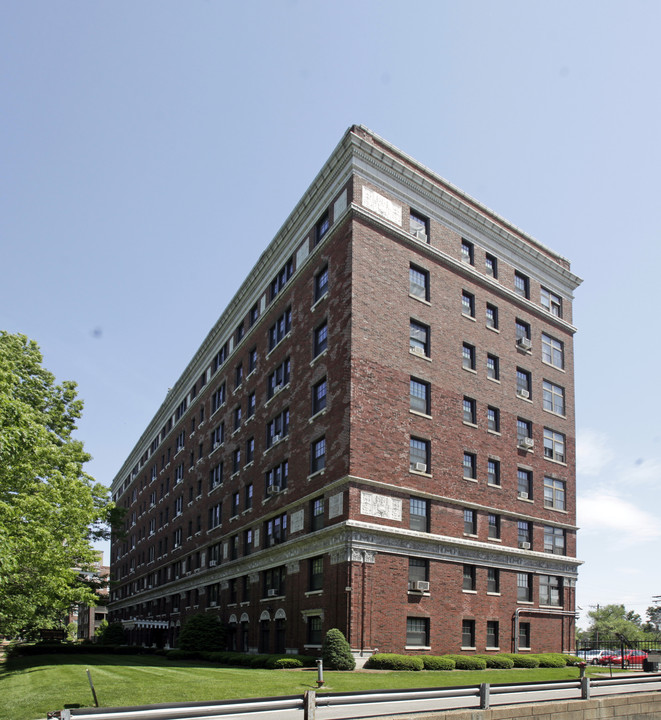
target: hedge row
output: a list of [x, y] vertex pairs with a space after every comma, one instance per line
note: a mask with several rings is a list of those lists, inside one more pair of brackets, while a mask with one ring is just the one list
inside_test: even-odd
[[203, 660], [223, 665], [253, 668], [279, 669], [290, 668], [315, 667], [317, 658], [302, 655], [264, 654], [253, 654], [223, 651], [192, 651], [176, 649], [162, 651], [157, 651], [158, 654], [162, 654], [169, 660]]
[[19, 644], [12, 644], [7, 649], [7, 657], [13, 658], [46, 654], [63, 654], [70, 655], [93, 654], [119, 654], [123, 655], [152, 654], [158, 652], [153, 648], [148, 648], [137, 646], [112, 646], [88, 643], [51, 643]]
[[501, 669], [522, 668], [558, 668], [567, 665], [575, 665], [581, 660], [577, 657], [558, 653], [536, 654], [525, 655], [521, 654], [469, 655], [456, 655], [452, 654], [443, 656], [421, 655], [414, 656], [385, 653], [376, 653], [369, 658], [365, 664], [365, 668], [391, 670], [408, 670], [415, 671], [424, 669], [429, 670], [483, 670], [487, 668]]

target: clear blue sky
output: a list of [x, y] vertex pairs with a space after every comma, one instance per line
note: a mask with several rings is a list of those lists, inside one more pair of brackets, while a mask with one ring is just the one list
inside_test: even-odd
[[86, 408], [78, 434], [94, 458], [87, 470], [107, 485], [197, 347], [349, 125], [363, 123], [573, 262], [572, 270], [585, 279], [575, 300], [579, 524], [579, 557], [585, 561], [577, 590], [581, 608], [618, 601], [642, 614], [661, 591], [659, 563], [661, 451], [658, 300], [661, 253], [659, 221], [661, 4], [657, 2], [566, 1], [284, 0], [233, 2], [6, 0], [0, 6], [0, 327], [35, 338], [56, 378], [76, 380]]

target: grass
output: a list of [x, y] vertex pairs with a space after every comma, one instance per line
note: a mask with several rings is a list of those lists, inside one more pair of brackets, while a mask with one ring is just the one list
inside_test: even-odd
[[[226, 668], [195, 661], [169, 661], [157, 656], [69, 656], [45, 655], [17, 659], [6, 663], [0, 670], [0, 720], [35, 720], [46, 717], [47, 712], [70, 707], [93, 707], [93, 700], [85, 669], [90, 670], [100, 705], [104, 707], [290, 695], [301, 695], [307, 690], [316, 688], [316, 671], [255, 670], [240, 668]], [[559, 669], [528, 669], [438, 672], [324, 672], [325, 692], [364, 691], [384, 689], [474, 685], [484, 682], [494, 683], [547, 681], [578, 678], [578, 668], [567, 667]], [[600, 668], [588, 668], [588, 673], [604, 671]]]

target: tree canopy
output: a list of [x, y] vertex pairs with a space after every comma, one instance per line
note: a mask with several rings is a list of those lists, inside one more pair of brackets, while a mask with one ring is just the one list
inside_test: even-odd
[[648, 608], [647, 614], [652, 622], [644, 623], [640, 615], [620, 604], [608, 604], [610, 605], [599, 606], [589, 612], [590, 625], [586, 631], [580, 631], [579, 639], [595, 643], [611, 641], [622, 639], [626, 641], [634, 641], [650, 639], [656, 639], [657, 635], [650, 612], [653, 608]]
[[0, 635], [25, 635], [37, 628], [47, 628], [57, 624], [74, 603], [95, 604], [97, 599], [93, 589], [79, 578], [78, 571], [90, 569], [98, 556], [92, 546], [92, 539], [102, 536], [112, 510], [108, 490], [84, 472], [83, 466], [90, 459], [81, 442], [72, 436], [84, 405], [76, 397], [76, 384], [68, 380], [57, 386], [54, 376], [42, 367], [42, 356], [36, 343], [21, 335], [15, 335], [2, 331], [0, 335]]

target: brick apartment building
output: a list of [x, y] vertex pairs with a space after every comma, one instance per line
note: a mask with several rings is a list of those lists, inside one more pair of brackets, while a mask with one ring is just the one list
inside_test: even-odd
[[362, 126], [351, 127], [186, 367], [112, 483], [113, 498], [126, 512], [126, 535], [112, 542], [111, 620], [122, 620], [134, 643], [174, 645], [181, 624], [194, 612], [215, 613], [227, 626], [230, 647], [242, 651], [316, 653], [328, 628], [341, 628], [357, 655], [380, 651], [402, 652], [569, 651], [574, 647], [575, 543], [575, 461], [572, 296], [580, 281], [570, 270], [570, 263]]

